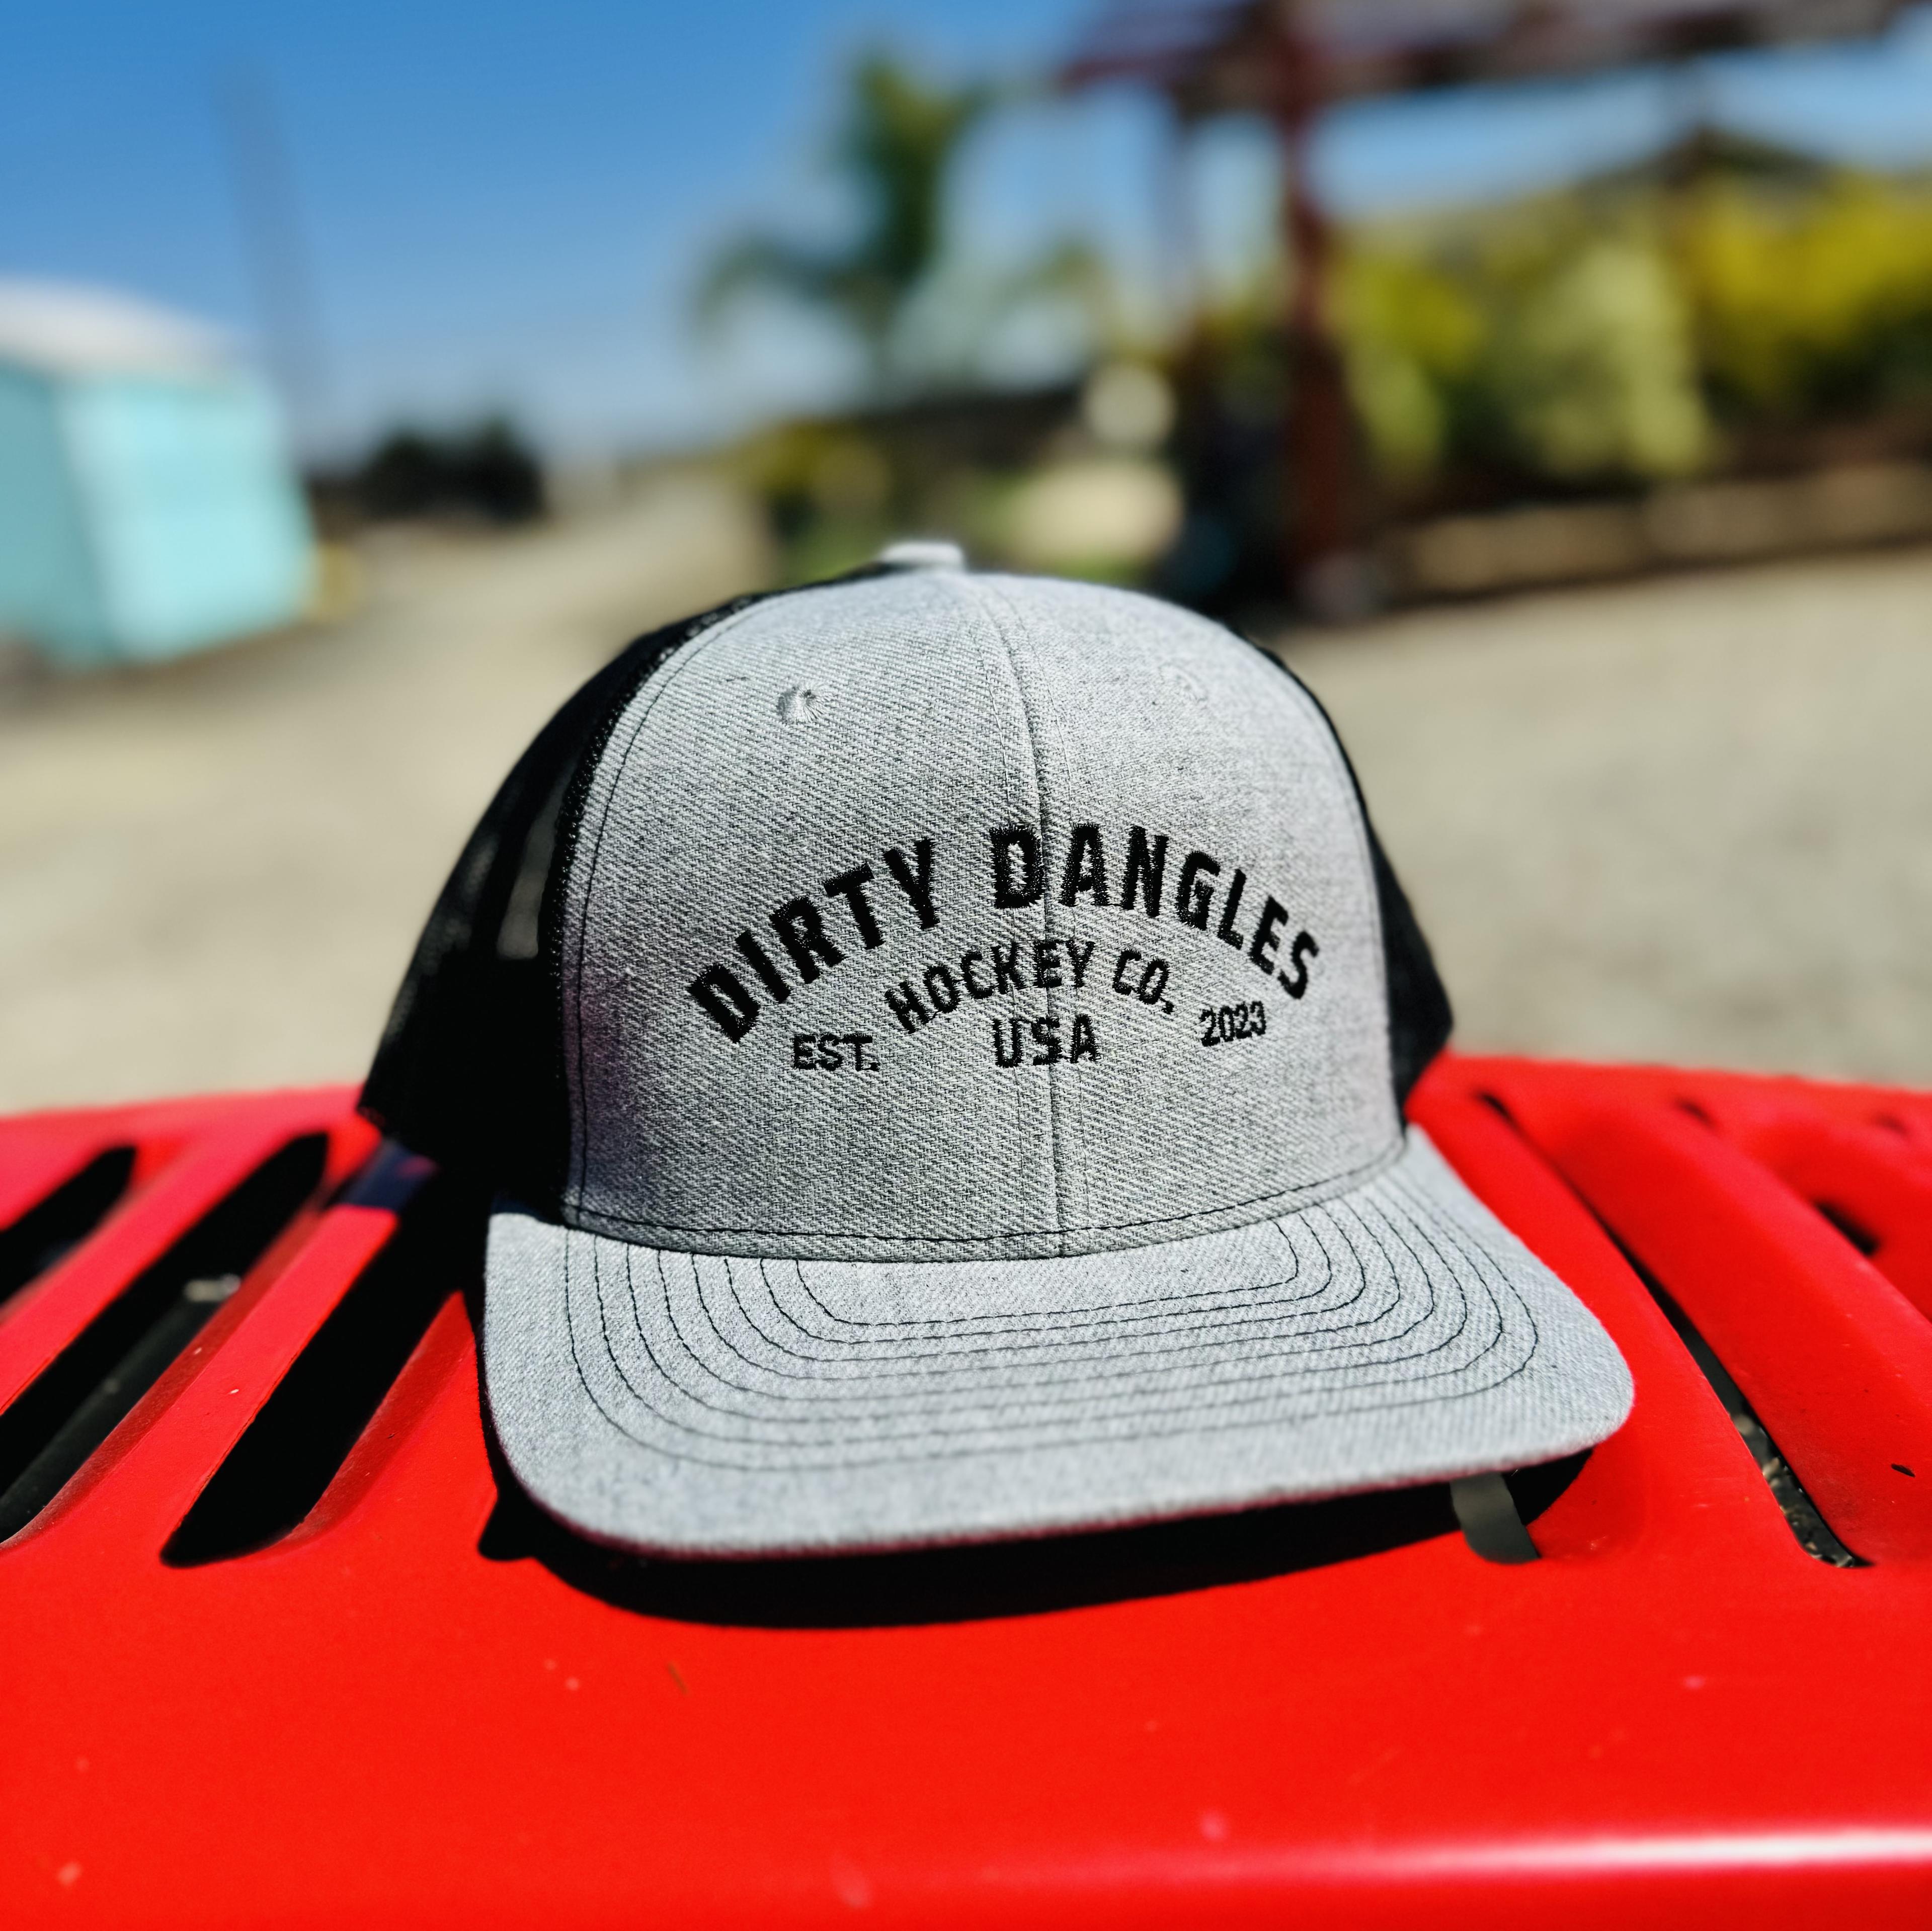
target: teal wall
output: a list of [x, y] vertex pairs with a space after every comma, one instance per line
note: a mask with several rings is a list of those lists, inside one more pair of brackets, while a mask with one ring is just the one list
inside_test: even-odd
[[304, 506], [280, 448], [272, 407], [258, 384], [238, 375], [199, 378], [110, 375], [50, 378], [0, 368], [0, 628], [20, 630], [57, 658], [74, 663], [165, 658], [290, 621], [303, 609], [310, 584], [311, 541]]
[[14, 633], [56, 649], [104, 649], [109, 633], [97, 574], [88, 547], [85, 518], [64, 445], [56, 389], [44, 377], [0, 364], [0, 633]]

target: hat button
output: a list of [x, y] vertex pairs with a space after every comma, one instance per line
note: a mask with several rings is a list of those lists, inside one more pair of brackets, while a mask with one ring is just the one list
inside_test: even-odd
[[879, 566], [891, 569], [908, 570], [926, 569], [963, 571], [966, 567], [966, 557], [960, 545], [936, 539], [895, 541], [880, 551], [874, 560]]

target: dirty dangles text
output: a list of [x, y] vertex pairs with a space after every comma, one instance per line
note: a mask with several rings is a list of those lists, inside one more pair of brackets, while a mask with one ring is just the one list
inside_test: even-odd
[[[1051, 851], [1037, 828], [1023, 823], [992, 828], [987, 833], [987, 889], [992, 909], [1014, 911], [1051, 900], [1063, 907], [1109, 909], [1212, 934], [1298, 1000], [1306, 994], [1320, 945], [1306, 928], [1289, 932], [1289, 909], [1273, 895], [1254, 887], [1246, 870], [1135, 825], [1113, 836], [1094, 822], [1072, 824], [1063, 853]], [[912, 919], [921, 931], [938, 925], [934, 841], [922, 838], [856, 863], [784, 901], [731, 941], [731, 956], [706, 966], [688, 985], [689, 997], [730, 1041], [743, 1039], [762, 1011], [834, 972], [857, 953], [884, 946], [887, 927]], [[1094, 954], [1093, 941], [1047, 938], [988, 942], [883, 988], [888, 1013], [908, 1034], [962, 1001], [1084, 983]], [[1027, 1023], [1014, 1016], [995, 1045], [1000, 1064], [1052, 1063], [1094, 1056], [1091, 1022], [1048, 1015]], [[1141, 956], [1123, 953], [1114, 973]]]

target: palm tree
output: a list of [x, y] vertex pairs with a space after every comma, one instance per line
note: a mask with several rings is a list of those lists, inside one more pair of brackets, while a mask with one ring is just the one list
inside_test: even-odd
[[771, 235], [752, 235], [726, 250], [712, 265], [700, 289], [700, 315], [712, 319], [752, 291], [775, 292], [834, 315], [863, 345], [874, 388], [884, 393], [902, 384], [908, 372], [904, 322], [910, 305], [947, 253], [946, 179], [967, 139], [998, 103], [1000, 90], [984, 82], [953, 88], [928, 84], [888, 55], [877, 53], [860, 61], [852, 73], [844, 122], [832, 147], [833, 164], [851, 187], [860, 210], [857, 231], [845, 245], [819, 249]]

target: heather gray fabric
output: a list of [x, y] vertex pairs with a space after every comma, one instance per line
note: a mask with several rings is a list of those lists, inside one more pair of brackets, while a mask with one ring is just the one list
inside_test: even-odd
[[[896, 576], [763, 604], [706, 633], [642, 690], [616, 727], [589, 798], [566, 903], [564, 1016], [576, 1159], [565, 1216], [577, 1226], [698, 1252], [859, 1258], [1044, 1255], [1124, 1246], [1248, 1220], [1364, 1177], [1396, 1152], [1378, 926], [1365, 834], [1342, 758], [1318, 712], [1293, 682], [1221, 628], [1154, 601], [1091, 587], [940, 571]], [[734, 944], [746, 930], [788, 979], [801, 979], [770, 924], [772, 910], [804, 899], [842, 961], [773, 1001]], [[1042, 827], [1048, 887], [1036, 904], [1003, 912], [992, 903], [990, 832], [1016, 823]], [[730, 1040], [688, 993], [695, 974], [727, 969], [762, 1006], [749, 1034]], [[801, 1035], [870, 1033], [879, 1072], [801, 1073], [791, 1042]], [[1119, 906], [1132, 827], [1166, 841], [1157, 918]], [[1060, 902], [1072, 826], [1096, 826], [1109, 904]], [[1204, 1050], [1200, 1012], [1262, 1000], [1266, 1036]], [[932, 841], [934, 923], [928, 927], [886, 865], [890, 850], [914, 862], [919, 840]], [[865, 864], [877, 946], [826, 881]], [[1301, 931], [1316, 940], [1304, 997], [1288, 998], [1276, 976]], [[1194, 874], [1207, 929], [1176, 917], [1180, 870], [1197, 850], [1219, 868]], [[992, 949], [1018, 943], [1026, 991], [974, 995], [999, 979]], [[1246, 956], [1268, 896], [1284, 908], [1267, 971]], [[1036, 1069], [1035, 1018], [1060, 1021], [1064, 1057]], [[1158, 1003], [1118, 991], [1157, 958], [1170, 968]], [[1022, 1066], [998, 1065], [993, 1030], [1022, 1020]], [[883, 995], [908, 983], [919, 1003], [908, 1033]], [[1075, 1013], [1094, 1025], [1096, 1057], [1071, 1060]], [[1245, 877], [1229, 943], [1218, 934], [1237, 868]], [[787, 721], [784, 698], [808, 691], [808, 719]]]
[[507, 1213], [493, 1224], [484, 1343], [491, 1411], [512, 1465], [547, 1507], [590, 1533], [655, 1550], [737, 1553], [926, 1542], [1132, 1519], [1504, 1467], [1568, 1452], [1614, 1429], [1629, 1405], [1628, 1375], [1592, 1318], [1465, 1192], [1395, 1109], [1376, 898], [1365, 829], [1340, 747], [1299, 687], [1218, 626], [1149, 599], [1088, 586], [922, 568], [760, 604], [699, 635], [637, 693], [592, 773], [563, 885], [562, 1002], [573, 1139], [562, 1228]]
[[1588, 1313], [1458, 1182], [1418, 1129], [1402, 1159], [1352, 1192], [1256, 1225], [1064, 1260], [866, 1263], [706, 1258], [500, 1215], [492, 1225], [485, 1333], [491, 1406], [514, 1468], [554, 1511], [595, 1536], [673, 1553], [739, 1554], [926, 1543], [1123, 1522], [1462, 1474], [1547, 1459], [1600, 1440], [1628, 1411], [1631, 1386], [1621, 1359]]

